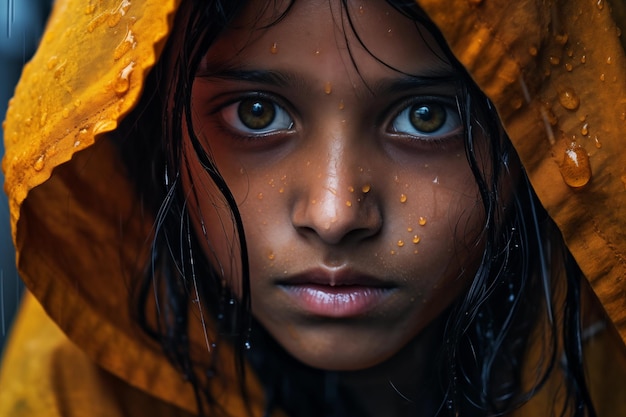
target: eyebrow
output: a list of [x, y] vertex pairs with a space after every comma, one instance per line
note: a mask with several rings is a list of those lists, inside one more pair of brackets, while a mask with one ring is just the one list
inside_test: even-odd
[[[214, 71], [205, 70], [197, 73], [196, 77], [209, 82], [217, 80], [226, 80], [239, 81], [281, 88], [296, 88], [310, 91], [314, 90], [313, 82], [294, 72], [259, 69], [248, 69], [240, 67], [221, 67]], [[453, 70], [437, 70], [421, 75], [414, 75], [398, 72], [399, 76], [380, 79], [368, 84], [362, 77], [364, 89], [374, 94], [391, 94], [411, 90], [448, 85], [458, 85], [462, 75]]]

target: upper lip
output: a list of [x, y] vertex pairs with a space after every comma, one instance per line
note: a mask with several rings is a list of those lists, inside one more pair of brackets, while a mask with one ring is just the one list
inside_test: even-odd
[[306, 284], [328, 286], [332, 287], [339, 286], [354, 286], [373, 287], [388, 288], [396, 286], [385, 280], [378, 278], [368, 274], [359, 272], [348, 268], [333, 269], [320, 267], [311, 269], [304, 271], [279, 280], [278, 285], [308, 285]]

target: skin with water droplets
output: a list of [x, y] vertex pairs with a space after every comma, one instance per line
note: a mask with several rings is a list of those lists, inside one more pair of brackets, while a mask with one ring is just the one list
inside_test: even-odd
[[563, 161], [560, 167], [561, 174], [566, 184], [573, 188], [581, 188], [588, 184], [592, 176], [591, 167], [588, 154], [584, 148], [574, 142], [566, 149], [563, 157]]

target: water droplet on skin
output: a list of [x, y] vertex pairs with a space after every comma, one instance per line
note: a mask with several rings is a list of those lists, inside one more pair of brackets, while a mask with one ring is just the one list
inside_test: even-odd
[[352, 202], [348, 200], [347, 202], [346, 200], [346, 205], [347, 207], [351, 207], [352, 206]]
[[421, 240], [419, 236], [415, 235], [412, 240], [412, 241], [414, 244], [418, 244], [420, 241]]
[[407, 196], [405, 194], [401, 194], [400, 198], [400, 202], [402, 203], [406, 203], [407, 199]]
[[568, 39], [568, 35], [566, 34], [558, 34], [560, 35], [555, 35], [555, 40], [558, 44], [562, 45], [564, 45], [567, 43]]
[[581, 128], [581, 133], [583, 136], [587, 136], [589, 133], [588, 127], [588, 123], [584, 123], [582, 127]]
[[588, 154], [583, 147], [579, 146], [574, 141], [565, 151], [563, 161], [560, 170], [562, 177], [567, 185], [573, 188], [580, 188], [586, 185], [590, 181], [592, 173]]
[[396, 253], [396, 251], [395, 250], [391, 250], [390, 253], [391, 255], [395, 255]]
[[403, 247], [404, 245], [405, 244], [403, 240], [398, 240], [397, 245], [399, 247]]
[[393, 35], [393, 32], [391, 28], [390, 28], [388, 29], [387, 30], [387, 36], [390, 37]]
[[279, 190], [279, 193], [284, 193], [284, 189], [282, 186]]
[[359, 5], [359, 13], [362, 14], [365, 12], [364, 8], [365, 7], [361, 5], [360, 7]]
[[537, 47], [533, 46], [531, 46], [528, 51], [531, 56], [537, 56], [538, 52], [538, 51]]
[[348, 189], [349, 192], [352, 193], [354, 192], [354, 188], [353, 186], [349, 186]]
[[571, 58], [572, 56], [573, 58], [574, 52], [572, 49], [568, 49], [567, 54], [567, 56]]
[[413, 253], [416, 254], [418, 254], [418, 250], [416, 248]]
[[586, 62], [586, 55], [582, 55], [580, 61], [583, 64], [587, 63]]
[[565, 108], [569, 110], [577, 110], [580, 104], [580, 100], [573, 88], [566, 88], [559, 92], [559, 101], [561, 105]]
[[413, 230], [413, 228], [412, 227], [408, 227], [407, 230], [408, 232], [412, 232]]
[[573, 69], [573, 67], [571, 63], [567, 63], [566, 62], [565, 67], [568, 72], [571, 72]]
[[606, 63], [610, 65], [612, 62], [612, 58], [611, 56], [607, 57], [606, 62]]
[[271, 54], [277, 54], [278, 52], [278, 44], [279, 43], [275, 42], [271, 45], [270, 50]]
[[600, 76], [600, 80], [604, 82], [605, 80], [605, 75], [603, 72]]
[[275, 255], [274, 253], [270, 251], [268, 255], [268, 259], [270, 260], [274, 260], [275, 259]]
[[363, 184], [362, 191], [363, 193], [367, 193], [370, 192], [371, 188], [372, 187], [368, 184], [364, 185]]
[[516, 110], [521, 108], [523, 104], [523, 100], [519, 97], [518, 97], [511, 99], [511, 106]]
[[419, 217], [418, 223], [421, 227], [422, 226], [426, 225], [427, 221], [425, 217]]
[[604, 0], [597, 0], [596, 5], [599, 10], [603, 10], [604, 6]]
[[316, 56], [319, 56], [320, 55], [320, 51], [321, 50], [317, 49], [314, 51], [314, 55]]
[[324, 90], [325, 94], [330, 95], [332, 92], [332, 83], [330, 82], [326, 82], [324, 86]]
[[45, 164], [45, 155], [41, 154], [39, 157], [35, 162], [33, 166], [34, 170], [38, 172], [42, 170], [44, 168]]
[[338, 107], [339, 110], [343, 110], [345, 107], [345, 105], [343, 100], [342, 98], [339, 102]]
[[603, 146], [602, 145], [599, 141], [597, 136], [595, 136], [594, 139], [594, 144], [597, 149], [599, 149]]
[[262, 200], [263, 198], [263, 193], [261, 192], [260, 191], [257, 195], [257, 199]]
[[560, 58], [555, 56], [550, 56], [549, 59], [550, 64], [554, 66], [558, 66], [560, 63]]

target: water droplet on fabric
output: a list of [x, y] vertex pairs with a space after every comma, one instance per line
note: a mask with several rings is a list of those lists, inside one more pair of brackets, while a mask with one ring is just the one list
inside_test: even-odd
[[407, 199], [407, 196], [405, 194], [401, 194], [400, 198], [400, 202], [402, 203], [406, 203]]
[[279, 43], [275, 42], [271, 45], [270, 50], [270, 52], [273, 54], [277, 54], [278, 52], [278, 44]]
[[324, 93], [328, 95], [332, 93], [332, 83], [330, 82], [326, 82], [324, 86]]
[[565, 108], [569, 110], [577, 110], [580, 104], [580, 100], [573, 88], [565, 88], [559, 92], [559, 101], [561, 105]]
[[45, 164], [45, 155], [43, 154], [39, 156], [39, 157], [35, 162], [33, 166], [34, 170], [38, 172], [42, 170], [44, 168]]
[[135, 61], [131, 61], [127, 66], [123, 68], [114, 84], [114, 89], [115, 93], [119, 95], [123, 95], [127, 93], [130, 88], [130, 77], [132, 72], [135, 65]]
[[573, 188], [580, 188], [586, 185], [590, 180], [592, 175], [589, 157], [584, 148], [573, 142], [565, 151], [562, 164], [560, 167], [561, 174], [566, 184]]

